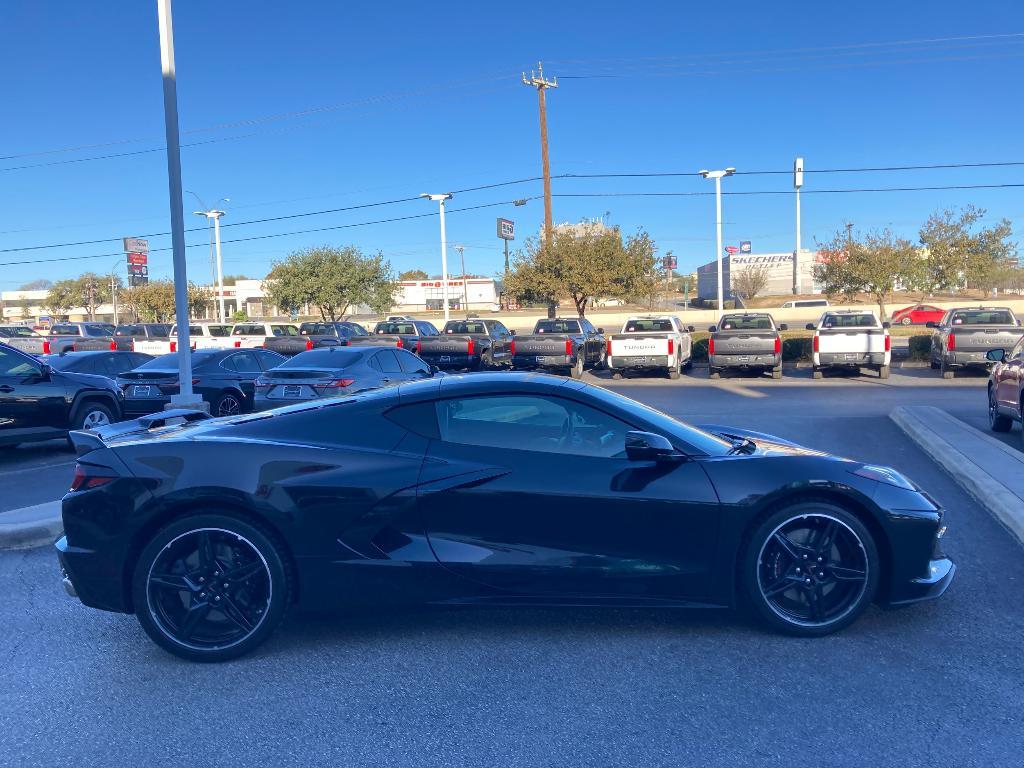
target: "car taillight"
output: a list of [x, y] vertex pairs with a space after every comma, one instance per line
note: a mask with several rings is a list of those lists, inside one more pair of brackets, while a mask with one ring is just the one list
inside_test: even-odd
[[77, 343], [73, 343], [70, 348], [70, 351], [75, 352], [77, 352]]
[[91, 468], [88, 469], [77, 463], [70, 488], [71, 492], [96, 488], [111, 482], [118, 478], [117, 477], [95, 474], [91, 474]]
[[49, 341], [43, 341], [43, 354], [47, 355], [51, 354], [51, 346]]
[[777, 336], [775, 339], [774, 348], [774, 354], [779, 355], [781, 352], [781, 348], [782, 344], [781, 337]]
[[573, 343], [571, 339], [567, 339], [565, 343], [565, 356], [572, 356], [573, 347]]
[[669, 340], [668, 338], [668, 355], [670, 356], [674, 354], [674, 340], [670, 338]]
[[611, 339], [608, 339], [606, 343], [606, 356], [612, 356], [612, 343]]
[[819, 338], [818, 334], [814, 334], [812, 342], [812, 351], [816, 353], [819, 352]]
[[403, 347], [403, 341], [400, 337], [396, 343], [396, 347], [401, 348]]
[[715, 355], [715, 343], [714, 338], [709, 338], [708, 347], [708, 355]]
[[177, 351], [177, 342], [175, 341], [171, 341], [169, 347], [170, 353], [176, 353]]
[[947, 344], [949, 350], [956, 350], [956, 337], [954, 333], [950, 333], [948, 340], [948, 346]]
[[239, 340], [234, 342], [234, 347], [236, 348], [240, 348], [241, 346], [241, 341]]
[[510, 343], [510, 354], [514, 357], [516, 353], [516, 343], [513, 339]]
[[884, 352], [891, 352], [891, 338], [888, 334], [885, 336], [884, 347]]
[[308, 351], [313, 349], [313, 343], [311, 339], [307, 339], [305, 346], [305, 349]]
[[112, 339], [109, 346], [109, 350], [112, 351], [117, 351], [117, 345], [116, 341]]
[[191, 380], [191, 384], [194, 386], [199, 384], [200, 380], [199, 378], [194, 378]]
[[255, 389], [268, 389], [271, 385], [261, 375], [255, 379], [254, 383]]
[[473, 339], [469, 339], [467, 343], [467, 355], [471, 357], [474, 353], [475, 348], [475, 344]]
[[353, 379], [337, 379], [317, 386], [323, 388], [343, 388], [351, 385], [356, 381]]

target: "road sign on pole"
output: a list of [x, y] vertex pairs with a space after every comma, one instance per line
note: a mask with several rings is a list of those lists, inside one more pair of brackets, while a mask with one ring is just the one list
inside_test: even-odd
[[738, 253], [740, 251], [740, 247], [730, 245], [725, 247], [724, 251], [730, 255]]

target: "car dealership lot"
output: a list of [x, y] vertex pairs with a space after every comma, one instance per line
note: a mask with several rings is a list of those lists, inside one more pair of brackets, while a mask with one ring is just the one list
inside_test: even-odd
[[[895, 371], [891, 379], [830, 377], [812, 382], [808, 371], [788, 371], [784, 381], [741, 378], [710, 382], [701, 373], [679, 379], [594, 380], [697, 423], [733, 423], [902, 470], [930, 491], [948, 510], [946, 548], [961, 570], [943, 600], [891, 613], [872, 609], [861, 621], [838, 635], [811, 641], [782, 638], [729, 614], [540, 609], [438, 610], [292, 618], [266, 646], [241, 661], [215, 667], [179, 662], [148, 642], [133, 617], [96, 612], [63, 595], [53, 554], [47, 550], [0, 553], [0, 582], [8, 586], [0, 617], [0, 753], [20, 764], [47, 764], [55, 754], [75, 754], [79, 763], [173, 763], [201, 749], [209, 763], [373, 762], [377, 764], [525, 765], [825, 763], [836, 765], [1012, 765], [1024, 746], [1024, 731], [1018, 711], [1024, 664], [1016, 650], [1024, 625], [1024, 560], [1020, 546], [886, 418], [896, 404], [933, 404], [984, 427], [984, 378], [975, 375], [945, 382], [926, 369]], [[19, 450], [0, 462], [0, 499], [15, 485], [43, 486], [56, 499], [70, 480], [72, 454], [57, 444]]]

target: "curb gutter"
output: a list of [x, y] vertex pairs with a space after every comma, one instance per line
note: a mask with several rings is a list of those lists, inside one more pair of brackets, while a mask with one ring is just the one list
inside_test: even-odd
[[52, 544], [61, 534], [63, 530], [61, 514], [61, 501], [57, 500], [14, 510], [0, 512], [0, 550], [9, 549], [29, 549]]
[[915, 443], [950, 475], [976, 500], [1007, 527], [1020, 542], [1024, 544], [1024, 452], [1015, 449], [951, 416], [941, 409], [929, 406], [899, 406], [891, 412], [890, 417]]

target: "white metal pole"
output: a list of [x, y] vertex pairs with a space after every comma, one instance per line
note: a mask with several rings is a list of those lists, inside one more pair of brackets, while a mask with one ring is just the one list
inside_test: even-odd
[[446, 244], [445, 215], [445, 198], [439, 199], [440, 226], [442, 267], [442, 274], [444, 318], [446, 324], [449, 319], [448, 282], [447, 257]]
[[116, 327], [118, 322], [117, 299], [115, 277], [113, 271], [110, 276], [111, 284], [111, 291], [113, 310], [113, 321]]
[[170, 397], [173, 404], [184, 407], [197, 407], [202, 400], [193, 395], [192, 384], [191, 348], [189, 334], [189, 317], [187, 273], [186, 267], [178, 122], [171, 0], [157, 0], [162, 71], [171, 225], [174, 285], [175, 293], [175, 312], [178, 334], [178, 360], [180, 387], [178, 395]]
[[796, 216], [796, 249], [794, 254], [793, 275], [793, 293], [797, 295], [800, 291], [800, 265], [801, 243], [801, 219], [800, 196], [800, 189], [798, 186], [795, 192]]
[[214, 226], [216, 246], [216, 260], [217, 286], [219, 298], [219, 319], [222, 324], [226, 321], [225, 301], [223, 279], [222, 266], [221, 243], [219, 227], [219, 218], [224, 215], [222, 211], [216, 211], [214, 217]]
[[718, 308], [719, 313], [724, 312], [723, 273], [723, 260], [722, 256], [723, 250], [722, 223], [721, 186], [721, 176], [715, 176], [716, 194], [716, 219], [717, 241], [717, 286]]

